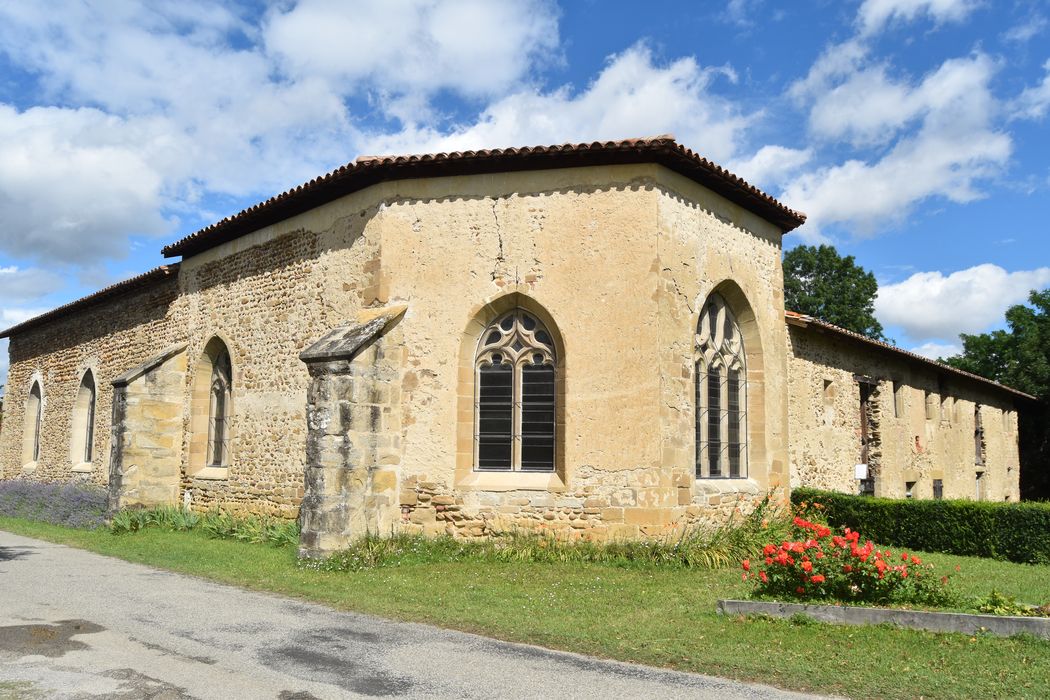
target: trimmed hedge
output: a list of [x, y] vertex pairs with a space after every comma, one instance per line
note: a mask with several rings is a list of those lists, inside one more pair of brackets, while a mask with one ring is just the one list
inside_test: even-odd
[[1050, 503], [1008, 503], [959, 500], [922, 500], [877, 498], [800, 488], [792, 491], [791, 499], [794, 504], [818, 502], [823, 505], [830, 525], [850, 528], [880, 544], [932, 552], [1000, 559], [1023, 563], [1050, 564]]

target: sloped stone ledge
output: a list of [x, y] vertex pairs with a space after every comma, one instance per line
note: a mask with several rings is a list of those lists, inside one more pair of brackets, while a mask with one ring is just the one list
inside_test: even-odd
[[804, 615], [818, 621], [835, 624], [870, 625], [889, 623], [905, 628], [925, 630], [935, 632], [953, 632], [966, 634], [985, 633], [1006, 637], [1023, 633], [1050, 640], [1050, 618], [1006, 616], [877, 608], [837, 605], [819, 605], [760, 601], [718, 600], [717, 613], [725, 615], [766, 615], [778, 618], [789, 618], [797, 614]]

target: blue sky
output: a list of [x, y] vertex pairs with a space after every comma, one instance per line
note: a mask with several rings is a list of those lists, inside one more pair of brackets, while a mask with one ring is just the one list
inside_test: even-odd
[[[161, 246], [231, 213], [365, 154], [419, 152], [611, 139], [667, 133], [811, 216], [808, 224], [785, 238], [785, 246], [828, 241], [875, 273], [881, 284], [877, 315], [899, 345], [935, 356], [953, 352], [960, 332], [981, 332], [1000, 325], [1006, 306], [1024, 301], [1029, 289], [1050, 287], [1050, 137], [1050, 4], [1045, 0], [816, 0], [806, 3], [739, 0], [724, 2], [550, 2], [546, 0], [306, 0], [277, 3], [28, 3], [0, 0], [0, 325], [5, 327], [162, 263]], [[6, 345], [0, 343], [0, 384], [6, 374]]]

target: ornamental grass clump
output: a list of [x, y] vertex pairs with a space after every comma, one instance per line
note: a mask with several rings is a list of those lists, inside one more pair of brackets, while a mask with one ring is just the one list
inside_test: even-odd
[[753, 582], [755, 597], [861, 603], [920, 605], [934, 607], [949, 607], [959, 602], [947, 576], [937, 576], [932, 565], [924, 564], [919, 556], [877, 548], [869, 539], [862, 543], [860, 534], [847, 528], [838, 535], [827, 525], [795, 516], [793, 523], [793, 538], [777, 544], [767, 543], [761, 551], [761, 556], [742, 560], [744, 580]]

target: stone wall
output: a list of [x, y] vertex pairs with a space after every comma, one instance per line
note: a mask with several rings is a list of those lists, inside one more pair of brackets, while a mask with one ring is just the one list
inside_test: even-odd
[[[790, 451], [792, 484], [855, 493], [854, 467], [860, 460], [860, 388], [856, 375], [872, 380], [876, 388], [872, 397], [878, 438], [874, 451], [875, 495], [898, 498], [905, 497], [908, 483], [913, 483], [912, 496], [918, 498], [933, 498], [933, 479], [943, 481], [943, 498], [977, 498], [977, 474], [981, 472], [985, 499], [994, 501], [1019, 500], [1016, 410], [1007, 393], [966, 378], [817, 328], [789, 326], [790, 374]], [[984, 465], [977, 465], [974, 435], [975, 407], [979, 407], [984, 431]], [[933, 409], [927, 418], [927, 396]]]
[[[9, 339], [10, 366], [3, 409], [4, 417], [0, 431], [0, 476], [7, 478], [21, 477], [49, 481], [86, 480], [103, 486], [108, 482], [113, 379], [169, 346], [181, 337], [182, 329], [176, 324], [177, 285], [173, 274], [146, 288], [93, 304], [43, 325], [20, 332]], [[93, 459], [90, 465], [73, 463], [70, 449], [74, 404], [82, 377], [88, 368], [93, 373], [96, 387]], [[35, 466], [26, 467], [22, 458], [22, 443], [25, 426], [25, 405], [33, 379], [40, 379], [44, 403], [41, 431], [40, 458]]]
[[403, 306], [357, 325], [350, 324], [332, 331], [300, 355], [312, 375], [306, 403], [308, 426], [305, 474], [305, 494], [301, 507], [300, 556], [319, 556], [346, 548], [349, 543], [367, 534], [389, 535], [397, 531], [400, 518], [397, 468], [400, 462], [400, 408], [402, 353], [399, 331], [391, 330], [404, 312]]
[[[363, 273], [338, 279], [338, 293], [328, 287], [335, 276], [326, 266], [324, 237], [348, 223], [341, 221], [327, 222], [325, 231], [302, 228], [300, 220], [247, 241], [243, 239], [187, 260], [181, 269], [180, 286], [184, 302], [190, 364], [184, 396], [184, 455], [182, 489], [189, 493], [194, 509], [217, 507], [295, 518], [303, 491], [306, 438], [305, 399], [309, 382], [308, 372], [297, 356], [303, 349], [330, 328], [347, 318], [339, 298], [356, 295]], [[232, 403], [230, 427], [229, 464], [225, 469], [205, 469], [199, 443], [206, 428], [207, 396], [193, 396], [200, 372], [210, 373], [210, 364], [201, 361], [207, 344], [215, 337], [222, 341], [230, 355], [232, 370]], [[206, 420], [192, 420], [203, 412]]]
[[[693, 478], [692, 343], [701, 300], [718, 284], [730, 280], [753, 305], [770, 368], [782, 368], [784, 361], [782, 302], [778, 231], [769, 224], [660, 167], [643, 165], [397, 183], [399, 197], [379, 213], [376, 224], [382, 235], [382, 300], [409, 306], [403, 325], [406, 363], [402, 403], [404, 454], [400, 471], [404, 529], [478, 536], [495, 530], [545, 528], [591, 538], [661, 536], [692, 522], [721, 522], [786, 479], [783, 441], [784, 389], [776, 386], [760, 399], [755, 435], [764, 443], [754, 461], [753, 478], [736, 483], [700, 484]], [[473, 472], [473, 355], [480, 327], [516, 304], [538, 315], [558, 338], [563, 387], [556, 474], [495, 474]], [[773, 438], [765, 437], [762, 417], [769, 413]]]
[[[545, 529], [585, 538], [659, 537], [693, 525], [719, 523], [753, 508], [768, 492], [783, 498], [789, 481], [849, 491], [855, 489], [859, 396], [854, 373], [875, 380], [879, 494], [897, 496], [913, 480], [915, 496], [929, 495], [933, 478], [943, 479], [946, 497], [976, 493], [972, 412], [979, 403], [985, 431], [983, 486], [988, 499], [1017, 498], [1016, 420], [1002, 392], [935, 373], [889, 352], [858, 351], [808, 331], [785, 331], [779, 229], [661, 165], [641, 164], [383, 182], [190, 257], [173, 281], [20, 333], [11, 341], [12, 367], [0, 441], [0, 463], [6, 477], [20, 473], [24, 401], [33, 375], [43, 379], [45, 443], [32, 478], [69, 479], [69, 416], [83, 369], [92, 368], [98, 385], [95, 467], [87, 477], [104, 484], [108, 471], [112, 380], [176, 343], [186, 349], [127, 385], [126, 401], [118, 407], [120, 494], [143, 503], [188, 499], [197, 510], [215, 507], [294, 517], [306, 496], [305, 549], [324, 549], [364, 528], [476, 536], [512, 529]], [[474, 354], [484, 325], [518, 305], [540, 318], [555, 339], [557, 364], [556, 470], [552, 473], [495, 473], [474, 471]], [[747, 361], [748, 458], [746, 479], [695, 479], [694, 353], [696, 326], [704, 301], [717, 291], [740, 321]], [[322, 371], [301, 362], [299, 354], [333, 332], [396, 307], [405, 309], [393, 332], [352, 362]], [[231, 440], [225, 467], [202, 463], [210, 353], [218, 343], [228, 348], [232, 364]], [[923, 391], [953, 396], [944, 420], [926, 420]], [[147, 483], [133, 484], [129, 468], [160, 455]], [[903, 387], [895, 414], [893, 380]]]
[[138, 506], [175, 505], [180, 497], [179, 485], [183, 460], [182, 419], [183, 394], [186, 383], [187, 359], [184, 343], [171, 347], [143, 364], [125, 373], [113, 381], [113, 399], [111, 449], [109, 472], [110, 509], [114, 511], [125, 507]]

